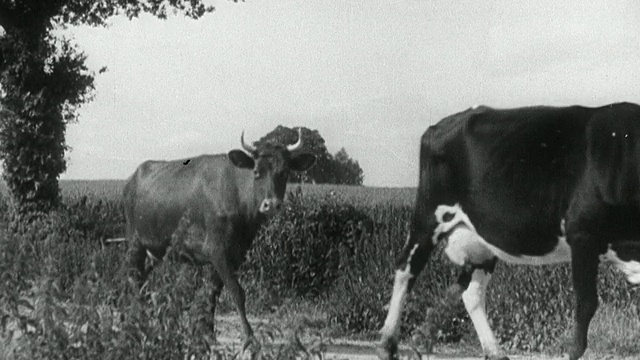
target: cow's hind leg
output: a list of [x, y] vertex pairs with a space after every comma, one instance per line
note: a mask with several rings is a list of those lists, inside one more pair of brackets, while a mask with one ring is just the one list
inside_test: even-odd
[[217, 303], [223, 289], [224, 284], [222, 280], [215, 270], [212, 268], [212, 284], [213, 286], [211, 300], [211, 329], [215, 341], [217, 338], [215, 326], [215, 314]]
[[210, 279], [212, 287], [210, 302], [207, 302], [207, 310], [201, 308], [197, 309], [202, 312], [199, 315], [197, 326], [204, 341], [209, 345], [213, 345], [217, 343], [216, 322], [216, 311], [217, 303], [223, 289], [224, 284], [221, 278], [213, 267], [211, 265], [210, 272]]
[[393, 290], [386, 319], [381, 330], [381, 341], [378, 350], [378, 355], [380, 359], [393, 359], [397, 358], [397, 348], [401, 317], [402, 311], [407, 295], [413, 286], [417, 276], [424, 267], [433, 248], [432, 242], [423, 233], [414, 238], [410, 236], [405, 246], [397, 261]]
[[482, 348], [488, 359], [495, 359], [508, 360], [508, 357], [500, 357], [500, 348], [489, 324], [486, 312], [486, 290], [495, 267], [496, 259], [486, 261], [483, 265], [469, 265], [465, 266], [458, 280], [458, 283], [463, 291], [462, 298], [466, 309], [471, 319], [481, 344]]
[[127, 269], [129, 277], [133, 279], [138, 287], [139, 289], [143, 284], [146, 279], [148, 272], [145, 268], [145, 261], [147, 256], [147, 252], [145, 248], [137, 241], [133, 240], [130, 247], [128, 257], [127, 265]]

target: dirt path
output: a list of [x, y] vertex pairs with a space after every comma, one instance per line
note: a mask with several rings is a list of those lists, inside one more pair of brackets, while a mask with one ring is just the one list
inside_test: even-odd
[[[377, 342], [373, 341], [359, 341], [331, 338], [332, 339], [323, 339], [327, 349], [323, 352], [323, 359], [332, 360], [377, 360], [376, 350]], [[232, 314], [215, 317], [218, 330], [218, 340], [222, 343], [240, 347], [240, 334], [237, 316]], [[437, 354], [422, 355], [420, 360], [484, 360], [481, 354], [473, 355], [456, 353], [457, 349], [453, 347], [448, 349], [437, 350]], [[569, 356], [554, 356], [539, 354], [509, 355], [509, 360], [566, 360]], [[588, 350], [581, 360], [637, 360], [637, 357], [624, 357], [609, 355], [602, 355], [594, 354]], [[268, 328], [268, 320], [250, 317], [249, 320], [258, 335], [265, 326]], [[401, 360], [411, 360], [418, 359], [417, 355], [408, 347], [401, 344]], [[286, 343], [286, 333], [282, 337], [278, 337], [270, 343], [276, 346]], [[301, 343], [308, 344], [313, 343], [313, 338], [303, 337]]]
[[[337, 344], [331, 344], [327, 345], [326, 349], [323, 353], [323, 359], [330, 360], [378, 360], [376, 353], [376, 343], [373, 342], [369, 343], [358, 342], [358, 344], [353, 344], [348, 342]], [[483, 356], [475, 356], [448, 354], [429, 354], [421, 356], [420, 360], [482, 360]], [[564, 359], [561, 357], [554, 357], [542, 355], [509, 355], [510, 360], [559, 360]], [[400, 360], [413, 360], [418, 359], [418, 355], [414, 353], [408, 348], [401, 348]], [[239, 347], [240, 341], [232, 341], [229, 339], [218, 339], [224, 344], [232, 344]], [[613, 360], [613, 357], [607, 357], [602, 359]], [[273, 345], [281, 344], [277, 340]]]
[[[356, 341], [345, 339], [323, 339], [326, 346], [323, 359], [332, 360], [377, 360], [376, 349], [377, 343], [374, 341]], [[223, 315], [216, 318], [216, 323], [218, 335], [217, 339], [220, 343], [236, 347], [241, 347], [239, 327], [236, 315]], [[422, 355], [421, 359], [430, 360], [479, 360], [484, 358], [482, 356], [478, 356], [451, 354], [430, 354], [428, 355]], [[563, 357], [553, 357], [541, 355], [516, 355], [508, 357], [512, 360], [559, 360]], [[266, 331], [261, 329], [268, 328], [268, 322], [262, 319], [254, 318], [249, 317], [249, 320], [259, 337], [261, 332]], [[409, 348], [405, 346], [401, 346], [401, 359], [406, 360], [418, 359], [418, 355]], [[270, 341], [272, 346], [285, 345], [287, 341], [282, 338], [276, 338], [275, 341]], [[302, 337], [302, 343], [307, 344], [312, 343], [314, 339], [306, 337]], [[283, 337], [286, 338], [285, 333]]]
[[[346, 339], [325, 338], [303, 335], [300, 340], [302, 344], [309, 349], [316, 343], [320, 342], [325, 345], [322, 359], [333, 360], [377, 360], [376, 351], [377, 342], [373, 341], [357, 341]], [[222, 347], [228, 347], [239, 350], [241, 346], [239, 326], [237, 316], [233, 315], [223, 315], [216, 318], [217, 339]], [[259, 340], [264, 344], [275, 347], [292, 343], [290, 334], [277, 333], [273, 335], [271, 339], [265, 341], [265, 334], [269, 334], [271, 328], [266, 320], [255, 318], [249, 318]], [[444, 351], [440, 354], [421, 355], [420, 360], [480, 360], [484, 358], [479, 355], [467, 355], [455, 354], [456, 349], [452, 348]], [[17, 328], [17, 324], [9, 324], [7, 330], [16, 331], [11, 342], [0, 337], [0, 359], [4, 360], [8, 354], [12, 353], [12, 348], [16, 346], [22, 334]], [[509, 355], [510, 360], [555, 360], [566, 359], [566, 357], [534, 354], [530, 355]], [[630, 360], [634, 357], [598, 356], [588, 353], [582, 360]], [[408, 347], [401, 345], [401, 360], [409, 360], [418, 359], [418, 355]]]

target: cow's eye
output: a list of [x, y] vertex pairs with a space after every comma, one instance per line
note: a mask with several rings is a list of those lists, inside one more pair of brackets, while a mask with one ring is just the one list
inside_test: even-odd
[[254, 176], [254, 178], [259, 179], [261, 176], [260, 172], [258, 170], [254, 170], [253, 172]]

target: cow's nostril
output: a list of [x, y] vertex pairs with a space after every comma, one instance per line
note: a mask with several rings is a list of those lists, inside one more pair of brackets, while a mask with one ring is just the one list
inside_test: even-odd
[[271, 212], [272, 208], [273, 205], [271, 201], [265, 199], [261, 204], [260, 208], [260, 212], [265, 213]]
[[448, 212], [444, 214], [442, 219], [444, 223], [445, 222], [448, 222], [452, 220], [455, 216], [455, 214], [453, 213]]
[[265, 199], [261, 204], [259, 210], [260, 212], [265, 213], [275, 213], [278, 211], [282, 208], [282, 202], [277, 200], [278, 199]]

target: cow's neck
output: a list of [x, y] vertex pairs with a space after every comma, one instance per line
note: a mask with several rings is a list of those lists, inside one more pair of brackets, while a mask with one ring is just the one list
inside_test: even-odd
[[241, 204], [241, 215], [243, 219], [249, 227], [256, 226], [257, 229], [266, 221], [266, 217], [258, 211], [263, 200], [263, 197], [255, 195], [254, 181], [247, 181], [243, 186], [239, 186], [238, 191], [238, 196]]

